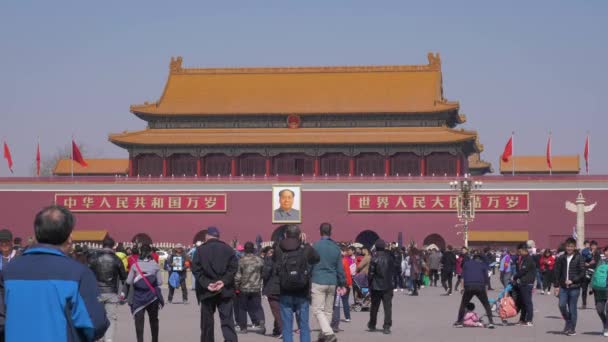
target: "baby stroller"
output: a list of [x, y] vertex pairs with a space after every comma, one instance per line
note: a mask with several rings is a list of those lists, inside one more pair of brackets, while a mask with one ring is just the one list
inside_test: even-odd
[[369, 310], [371, 306], [371, 293], [369, 290], [367, 282], [367, 276], [361, 274], [353, 277], [353, 283], [354, 303], [351, 307], [353, 311], [358, 312], [365, 310]]
[[515, 292], [513, 286], [510, 282], [499, 294], [494, 300], [492, 297], [489, 301], [492, 311], [497, 313], [495, 314], [501, 318], [503, 324], [507, 324], [507, 319], [516, 316], [519, 311], [517, 303], [518, 296], [516, 290]]

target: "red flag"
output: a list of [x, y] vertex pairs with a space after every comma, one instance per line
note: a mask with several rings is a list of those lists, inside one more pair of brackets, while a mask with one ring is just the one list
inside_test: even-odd
[[511, 137], [508, 141], [504, 149], [504, 151], [502, 155], [502, 161], [506, 163], [507, 162], [509, 161], [513, 154], [513, 136], [511, 136]]
[[586, 172], [588, 175], [589, 171], [589, 147], [590, 149], [589, 142], [589, 136], [587, 136], [586, 139], [584, 151], [584, 155], [586, 167]]
[[39, 178], [40, 175], [41, 160], [40, 151], [40, 146], [39, 141], [37, 145], [36, 160], [36, 173]]
[[549, 170], [552, 170], [551, 153], [551, 135], [549, 135], [549, 138], [547, 144], [546, 155], [547, 163]]
[[73, 139], [72, 142], [72, 159], [80, 164], [81, 166], [85, 167], [89, 166], [88, 165], [84, 159], [78, 147], [74, 141]]
[[13, 162], [11, 154], [9, 147], [5, 141], [4, 144], [4, 157], [7, 161], [9, 170], [13, 173]]

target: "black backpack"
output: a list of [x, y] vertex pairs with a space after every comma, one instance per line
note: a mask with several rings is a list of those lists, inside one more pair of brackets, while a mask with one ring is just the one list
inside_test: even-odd
[[302, 246], [296, 250], [285, 252], [283, 254], [280, 266], [279, 274], [280, 286], [281, 290], [292, 292], [297, 291], [307, 290], [309, 285], [310, 271], [309, 265], [304, 253], [304, 249]]

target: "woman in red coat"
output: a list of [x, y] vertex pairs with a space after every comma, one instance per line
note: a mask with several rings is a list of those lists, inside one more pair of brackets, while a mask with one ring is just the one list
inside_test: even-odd
[[553, 282], [553, 271], [555, 263], [555, 257], [552, 253], [550, 249], [545, 249], [543, 254], [540, 259], [540, 269], [543, 279], [543, 290], [540, 294], [550, 294], [551, 285]]

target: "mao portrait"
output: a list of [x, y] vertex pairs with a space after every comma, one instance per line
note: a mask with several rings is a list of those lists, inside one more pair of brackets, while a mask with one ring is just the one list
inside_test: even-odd
[[273, 189], [273, 223], [301, 223], [301, 189], [297, 186], [275, 186]]

